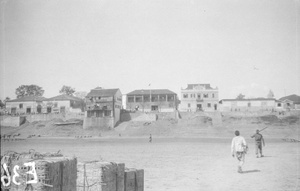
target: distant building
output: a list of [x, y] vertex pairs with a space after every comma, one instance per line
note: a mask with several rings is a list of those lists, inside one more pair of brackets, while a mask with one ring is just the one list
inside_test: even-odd
[[39, 96], [26, 96], [24, 97], [19, 98], [12, 100], [10, 100], [6, 102], [6, 110], [11, 114], [23, 114], [42, 113], [43, 111], [43, 101], [47, 100], [46, 99], [46, 98]]
[[276, 99], [272, 98], [256, 98], [252, 99], [224, 99], [220, 100], [220, 111], [226, 112], [227, 111], [264, 111], [268, 110], [271, 111], [277, 109], [281, 109], [282, 107], [281, 102], [278, 102]]
[[66, 112], [77, 113], [82, 112], [84, 108], [84, 100], [80, 99], [80, 98], [64, 94], [63, 94], [45, 100], [44, 103], [45, 104], [43, 113], [68, 113]]
[[279, 100], [283, 102], [283, 107], [287, 109], [287, 108], [292, 109], [300, 109], [300, 96], [294, 94], [292, 95], [286, 96], [279, 99]]
[[179, 109], [182, 111], [213, 111], [218, 110], [218, 105], [219, 97], [218, 88], [213, 88], [208, 84], [188, 84], [187, 88], [183, 89], [181, 89], [181, 103]]
[[171, 112], [177, 109], [177, 94], [167, 89], [153, 89], [149, 90], [135, 90], [127, 94], [126, 105], [126, 109], [129, 110], [137, 110], [146, 112], [153, 111], [167, 112]]
[[109, 129], [114, 127], [120, 120], [120, 116], [122, 105], [122, 95], [120, 90], [118, 89], [109, 89], [95, 88], [97, 89], [93, 89], [87, 94], [86, 99], [86, 109], [84, 121], [83, 128], [89, 128], [93, 127], [103, 129]]

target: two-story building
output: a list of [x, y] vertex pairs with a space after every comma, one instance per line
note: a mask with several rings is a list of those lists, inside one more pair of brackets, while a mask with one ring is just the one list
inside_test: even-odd
[[181, 111], [213, 111], [218, 110], [218, 101], [219, 97], [218, 88], [213, 88], [208, 84], [188, 84], [187, 88], [183, 89], [181, 89], [181, 103], [179, 107], [180, 112]]
[[120, 117], [122, 106], [122, 95], [120, 90], [118, 89], [108, 89], [96, 88], [94, 89], [93, 89], [87, 94], [86, 99], [86, 108], [84, 121], [83, 126], [84, 129], [93, 127], [103, 129], [103, 130], [113, 128], [120, 121]]
[[46, 98], [39, 96], [27, 96], [23, 97], [7, 101], [6, 104], [6, 109], [8, 112], [9, 113], [13, 115], [18, 114], [23, 114], [42, 113], [43, 111], [43, 103], [46, 99]]
[[126, 109], [129, 110], [137, 110], [147, 112], [154, 111], [167, 112], [171, 112], [177, 109], [177, 94], [167, 89], [149, 89], [145, 90], [135, 90], [127, 94], [126, 105]]

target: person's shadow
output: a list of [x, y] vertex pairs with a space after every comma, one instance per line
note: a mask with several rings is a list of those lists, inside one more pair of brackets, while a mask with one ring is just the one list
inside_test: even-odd
[[243, 171], [243, 173], [251, 173], [260, 172], [260, 170], [250, 170], [246, 171]]

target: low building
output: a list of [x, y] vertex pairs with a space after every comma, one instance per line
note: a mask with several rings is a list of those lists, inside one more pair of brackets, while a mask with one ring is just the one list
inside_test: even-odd
[[292, 95], [286, 96], [279, 99], [279, 100], [283, 102], [284, 106], [284, 108], [289, 109], [300, 109], [300, 96], [294, 94]]
[[154, 89], [148, 90], [150, 89], [146, 90], [135, 90], [127, 94], [126, 105], [126, 109], [129, 110], [137, 110], [147, 112], [154, 111], [167, 112], [171, 112], [177, 109], [177, 104], [178, 100], [177, 98], [177, 94], [167, 89]]
[[253, 99], [224, 99], [220, 100], [220, 111], [226, 112], [227, 111], [271, 111], [276, 109], [277, 106], [278, 108], [282, 107], [280, 102], [276, 101], [276, 99], [272, 98], [255, 98]]
[[43, 103], [46, 99], [46, 98], [39, 96], [27, 96], [23, 97], [7, 101], [6, 104], [6, 109], [8, 112], [8, 113], [13, 115], [18, 114], [25, 114], [42, 113], [43, 111]]
[[214, 111], [218, 110], [218, 106], [219, 98], [218, 88], [213, 88], [208, 84], [188, 84], [187, 88], [183, 89], [181, 89], [181, 103], [179, 109], [181, 111]]
[[44, 103], [44, 108], [43, 113], [78, 113], [83, 112], [84, 106], [84, 100], [80, 99], [80, 98], [64, 94], [63, 94], [45, 100]]
[[120, 121], [120, 117], [122, 106], [122, 95], [120, 90], [118, 89], [109, 89], [95, 88], [97, 89], [93, 89], [87, 94], [86, 99], [86, 108], [84, 121], [83, 128], [91, 128], [93, 127], [103, 129], [110, 129], [114, 127]]

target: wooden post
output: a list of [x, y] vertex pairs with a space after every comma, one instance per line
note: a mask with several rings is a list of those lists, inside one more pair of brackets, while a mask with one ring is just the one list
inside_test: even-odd
[[84, 169], [83, 180], [83, 191], [85, 191], [85, 187], [86, 175], [86, 164], [83, 165]]

